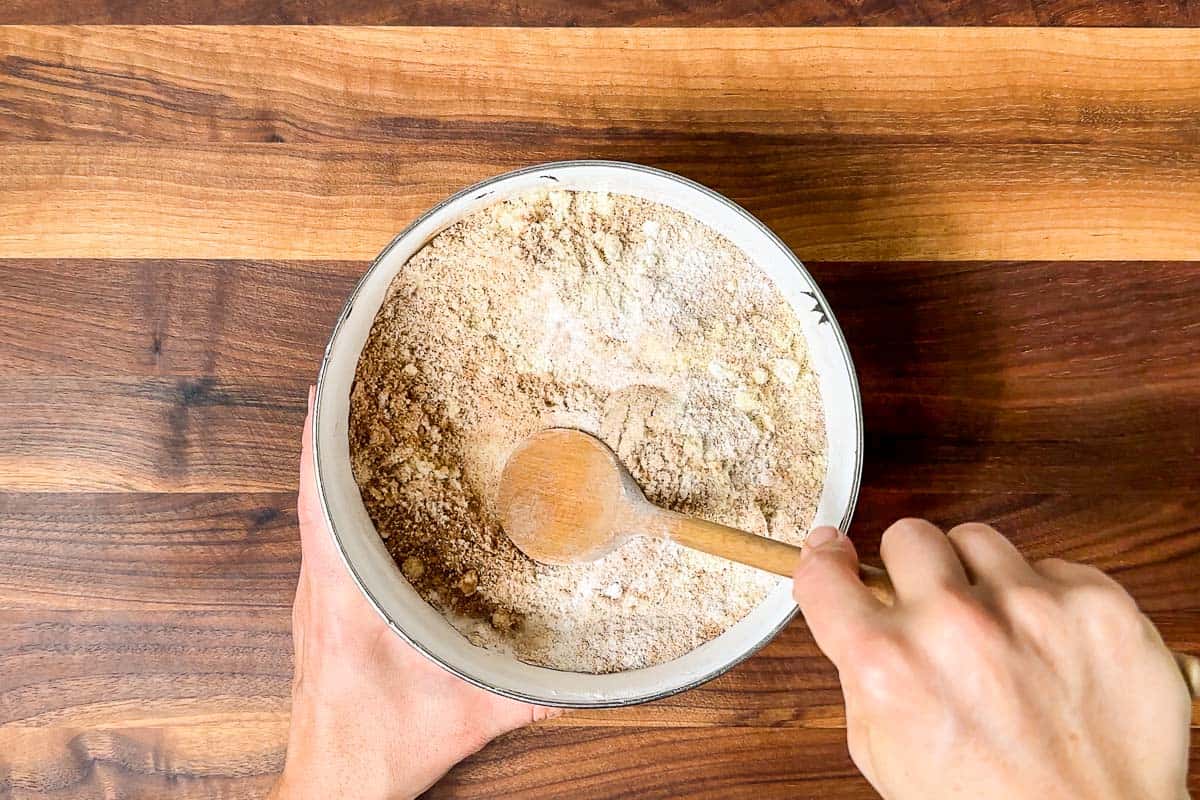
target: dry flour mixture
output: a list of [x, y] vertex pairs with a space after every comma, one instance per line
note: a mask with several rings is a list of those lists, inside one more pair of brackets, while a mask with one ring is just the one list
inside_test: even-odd
[[474, 644], [510, 651], [524, 661], [561, 669], [600, 673], [649, 666], [683, 655], [736, 623], [762, 599], [778, 578], [662, 541], [635, 540], [599, 562], [568, 567], [540, 565], [520, 554], [499, 528], [493, 503], [500, 473], [511, 449], [530, 433], [551, 426], [576, 427], [599, 437], [617, 453], [653, 503], [799, 544], [812, 520], [825, 472], [825, 435], [818, 386], [794, 312], [767, 278], [733, 244], [700, 222], [673, 209], [629, 196], [549, 190], [498, 203], [446, 229], [411, 259], [392, 283], [358, 363], [351, 405], [350, 434], [354, 473], [370, 516], [408, 581]]

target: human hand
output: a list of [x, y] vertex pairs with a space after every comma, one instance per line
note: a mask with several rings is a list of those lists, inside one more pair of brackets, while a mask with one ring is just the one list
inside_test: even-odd
[[500, 734], [553, 715], [556, 711], [513, 701], [476, 688], [431, 663], [392, 632], [352, 582], [328, 533], [316, 493], [310, 442], [312, 391], [304, 430], [298, 502], [302, 561], [292, 618], [295, 657], [292, 708], [286, 766], [270, 796], [279, 800], [358, 798], [368, 800], [415, 797], [429, 787], [453, 765]]
[[926, 521], [907, 519], [892, 525], [884, 534], [880, 552], [896, 589], [896, 605], [886, 608], [859, 582], [854, 545], [831, 527], [811, 533], [795, 575], [794, 594], [818, 644], [839, 670], [846, 706], [848, 745], [853, 761], [887, 800], [958, 798], [1019, 798], [1176, 800], [1185, 797], [1191, 701], [1175, 662], [1158, 633], [1121, 586], [1094, 568], [1050, 558], [1030, 565], [1002, 535], [982, 524], [960, 525], [946, 534]]

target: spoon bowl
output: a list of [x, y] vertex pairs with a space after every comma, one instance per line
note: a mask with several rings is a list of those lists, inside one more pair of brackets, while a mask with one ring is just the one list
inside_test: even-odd
[[557, 428], [540, 431], [522, 442], [509, 457], [501, 476], [498, 495], [498, 506], [504, 530], [517, 547], [535, 561], [559, 565], [593, 561], [615, 550], [628, 537], [621, 532], [625, 508], [632, 501], [645, 502], [644, 497], [611, 450], [596, 438], [577, 430]]
[[680, 545], [789, 577], [799, 563], [800, 547], [675, 512], [652, 505], [612, 451], [597, 439], [581, 431], [558, 428], [536, 433], [514, 450], [501, 474], [498, 502], [502, 526], [517, 547], [534, 560], [555, 565], [592, 561], [614, 550], [633, 534], [669, 539]]

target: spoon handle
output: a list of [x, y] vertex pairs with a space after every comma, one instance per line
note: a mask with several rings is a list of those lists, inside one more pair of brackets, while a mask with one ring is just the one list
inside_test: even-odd
[[[799, 560], [802, 548], [720, 524], [675, 513], [667, 510], [655, 508], [656, 523], [663, 535], [684, 546], [761, 569], [781, 576], [792, 577]], [[881, 602], [891, 605], [894, 600], [894, 590], [885, 570], [868, 565], [860, 565], [860, 577], [864, 583]]]
[[[738, 529], [656, 508], [654, 523], [658, 533], [684, 546], [762, 569], [783, 576], [791, 577], [798, 563], [802, 548], [749, 533]], [[892, 605], [895, 599], [894, 588], [885, 570], [870, 565], [860, 564], [859, 573], [864, 584], [883, 604]], [[1172, 651], [1173, 656], [1193, 698], [1200, 698], [1200, 659], [1191, 655]]]

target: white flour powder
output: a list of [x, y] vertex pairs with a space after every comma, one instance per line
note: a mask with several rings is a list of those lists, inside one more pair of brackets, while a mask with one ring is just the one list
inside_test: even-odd
[[498, 478], [509, 453], [526, 436], [545, 427], [570, 426], [597, 435], [617, 453], [653, 503], [799, 544], [812, 519], [825, 472], [825, 435], [818, 390], [798, 321], [775, 287], [731, 242], [681, 212], [629, 196], [550, 190], [499, 203], [447, 228], [411, 259], [391, 285], [358, 364], [350, 411], [353, 468], [368, 510], [403, 572], [419, 592], [475, 644], [511, 651], [530, 663], [583, 672], [609, 672], [652, 665], [680, 656], [724, 631], [748, 613], [778, 580], [771, 575], [660, 541], [636, 539], [599, 562], [567, 567], [542, 566], [524, 557], [499, 529], [494, 501]]

